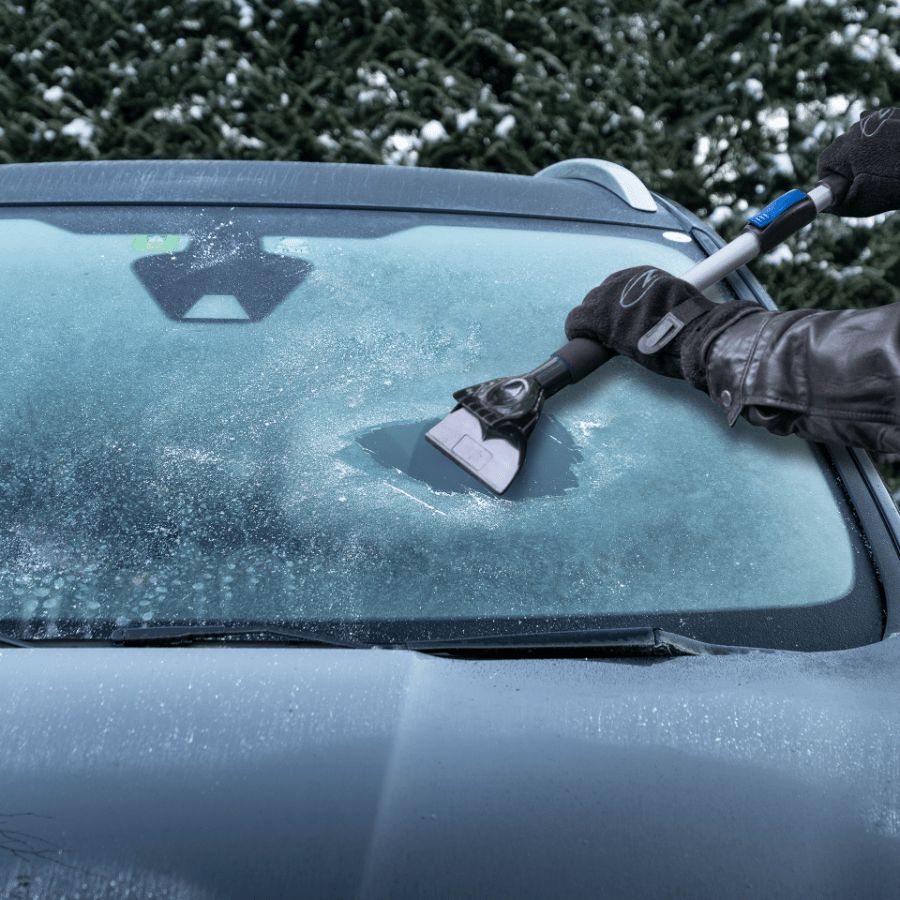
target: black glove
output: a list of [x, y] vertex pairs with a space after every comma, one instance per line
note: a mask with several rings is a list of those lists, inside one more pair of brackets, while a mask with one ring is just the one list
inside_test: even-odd
[[851, 185], [844, 199], [826, 211], [841, 216], [866, 217], [900, 208], [900, 108], [886, 108], [863, 113], [859, 121], [826, 148], [818, 160], [818, 178], [822, 180], [835, 173], [850, 181]]
[[634, 359], [653, 371], [666, 376], [685, 379], [697, 388], [707, 392], [705, 356], [712, 341], [728, 326], [750, 314], [770, 314], [753, 301], [741, 301], [719, 304], [712, 302], [688, 283], [658, 269], [644, 266], [627, 269], [615, 273], [587, 294], [581, 304], [569, 312], [564, 330], [570, 340], [577, 337], [589, 338], [622, 355]]

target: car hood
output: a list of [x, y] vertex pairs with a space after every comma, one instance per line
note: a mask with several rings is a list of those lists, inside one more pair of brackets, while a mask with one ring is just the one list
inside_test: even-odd
[[774, 654], [647, 661], [445, 659], [405, 651], [235, 648], [5, 650], [0, 655], [4, 677], [0, 817], [0, 888], [2, 896], [167, 897], [630, 896], [730, 895], [807, 896], [888, 895], [900, 872], [900, 716], [897, 651], [890, 643], [835, 654]]

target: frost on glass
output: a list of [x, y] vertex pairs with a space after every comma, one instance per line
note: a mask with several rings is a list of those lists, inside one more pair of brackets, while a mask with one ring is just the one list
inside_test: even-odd
[[[171, 252], [127, 234], [78, 235], [33, 221], [0, 222], [3, 271], [0, 373], [0, 600], [4, 619], [21, 616], [45, 624], [74, 619], [112, 622], [494, 617], [714, 610], [821, 603], [843, 596], [853, 583], [853, 551], [839, 511], [806, 445], [741, 424], [729, 430], [719, 411], [695, 390], [619, 359], [549, 403], [520, 479], [505, 498], [496, 498], [422, 441], [425, 430], [452, 407], [452, 390], [493, 377], [528, 370], [564, 341], [561, 324], [568, 309], [612, 270], [645, 262], [682, 273], [691, 263], [677, 246], [619, 236], [427, 225], [373, 239], [305, 235], [297, 213], [295, 234], [264, 234], [258, 251], [304, 260], [298, 286], [258, 322], [245, 321], [239, 300], [220, 284], [180, 322], [166, 314], [131, 267], [150, 253]], [[199, 263], [216, 266], [215, 245]]]

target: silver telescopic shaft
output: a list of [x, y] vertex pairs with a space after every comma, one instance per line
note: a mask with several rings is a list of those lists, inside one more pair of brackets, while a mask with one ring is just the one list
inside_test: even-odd
[[[736, 238], [679, 277], [702, 291], [714, 284], [740, 267], [755, 259], [760, 254], [760, 246], [757, 236], [751, 232], [743, 232]], [[812, 201], [818, 213], [826, 208], [833, 202], [833, 193], [825, 184], [820, 184], [808, 191], [808, 196]]]
[[818, 184], [807, 192], [809, 197], [813, 202], [818, 213], [828, 208], [834, 200], [834, 196], [832, 190], [825, 184]]

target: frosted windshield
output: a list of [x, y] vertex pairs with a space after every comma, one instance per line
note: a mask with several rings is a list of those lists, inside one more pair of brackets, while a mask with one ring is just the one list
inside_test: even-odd
[[692, 264], [691, 250], [646, 228], [541, 230], [517, 223], [427, 224], [378, 235], [342, 236], [320, 226], [313, 213], [230, 211], [204, 233], [77, 233], [36, 220], [0, 220], [3, 281], [0, 347], [0, 617], [42, 623], [446, 619], [547, 617], [783, 607], [825, 603], [847, 594], [854, 582], [853, 551], [841, 513], [808, 446], [740, 423], [732, 430], [709, 400], [681, 382], [659, 378], [620, 358], [548, 404], [519, 484], [504, 498], [493, 497], [422, 441], [423, 432], [452, 408], [451, 391], [492, 377], [528, 370], [563, 342], [563, 316], [586, 292], [613, 270], [645, 262], [680, 273]]

